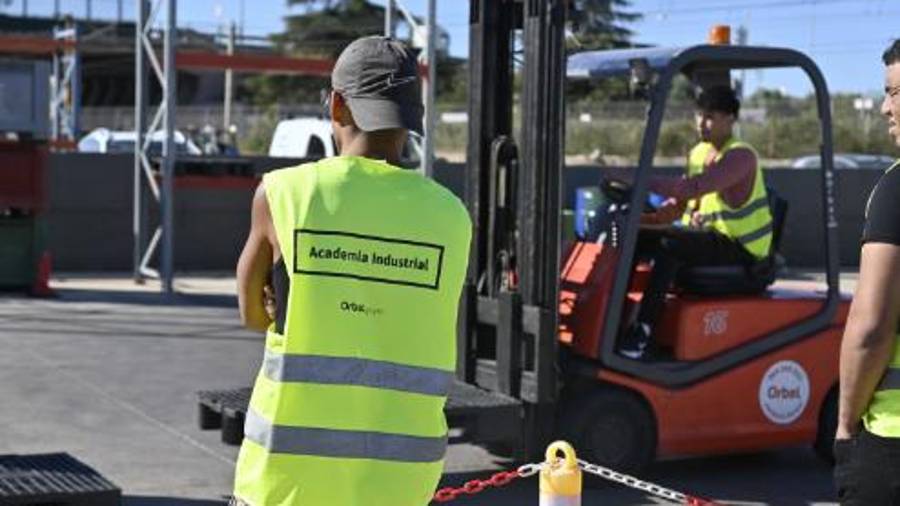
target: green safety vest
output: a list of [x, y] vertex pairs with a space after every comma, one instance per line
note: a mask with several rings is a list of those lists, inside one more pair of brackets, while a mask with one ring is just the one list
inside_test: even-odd
[[245, 422], [245, 436], [237, 462], [234, 495], [252, 506], [421, 506], [429, 503], [442, 472], [448, 429], [443, 409], [455, 371], [457, 309], [468, 260], [471, 225], [466, 208], [451, 192], [431, 180], [380, 161], [344, 156], [268, 173], [263, 179], [274, 226], [290, 280], [284, 334], [268, 329], [263, 363], [254, 387]]
[[[877, 387], [862, 419], [867, 431], [882, 437], [900, 437], [900, 334], [895, 339], [892, 358], [881, 381]], [[889, 167], [888, 172], [895, 169], [900, 164], [900, 160]], [[868, 204], [866, 213], [868, 216]]]
[[[769, 256], [772, 237], [772, 219], [762, 172], [757, 157], [757, 162], [753, 187], [750, 196], [742, 206], [736, 209], [729, 206], [721, 197], [718, 192], [712, 192], [700, 197], [699, 206], [696, 200], [689, 201], [686, 211], [682, 218], [682, 224], [689, 225], [691, 221], [691, 211], [697, 209], [706, 219], [706, 223], [716, 231], [739, 242], [750, 253], [759, 259]], [[689, 155], [687, 171], [689, 177], [702, 174], [709, 153], [714, 148], [711, 143], [701, 142], [692, 149]], [[730, 138], [716, 156], [714, 161], [719, 161], [727, 151], [737, 148], [747, 148], [756, 153], [749, 144]]]

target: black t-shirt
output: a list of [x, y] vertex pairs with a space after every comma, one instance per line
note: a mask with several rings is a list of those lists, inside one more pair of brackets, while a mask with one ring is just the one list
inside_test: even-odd
[[900, 246], [900, 167], [896, 164], [882, 176], [871, 193], [866, 211], [866, 221], [862, 237], [862, 243], [873, 242], [889, 243]]

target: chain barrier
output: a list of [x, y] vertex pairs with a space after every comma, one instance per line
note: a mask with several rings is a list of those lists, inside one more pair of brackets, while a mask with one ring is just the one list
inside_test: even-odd
[[490, 487], [498, 488], [506, 485], [515, 479], [520, 478], [528, 477], [533, 475], [540, 471], [540, 465], [534, 464], [527, 464], [513, 471], [503, 471], [496, 473], [486, 480], [471, 480], [467, 482], [461, 487], [456, 488], [452, 487], [446, 487], [438, 490], [433, 497], [433, 502], [442, 503], [451, 501], [462, 495], [474, 495], [481, 492]]
[[[578, 467], [583, 471], [620, 484], [675, 503], [687, 506], [721, 506], [717, 502], [679, 492], [597, 465], [578, 459]], [[521, 466], [513, 471], [502, 471], [495, 474], [486, 480], [473, 480], [466, 482], [461, 488], [446, 487], [437, 491], [433, 498], [433, 502], [442, 503], [452, 501], [462, 495], [475, 495], [491, 487], [497, 488], [506, 485], [515, 479], [531, 477], [541, 472], [547, 464], [543, 463], [529, 463]]]
[[717, 503], [706, 499], [688, 495], [648, 482], [644, 481], [632, 476], [617, 472], [607, 468], [578, 459], [579, 466], [584, 472], [598, 476], [604, 479], [618, 483], [630, 488], [643, 491], [650, 495], [663, 498], [676, 503], [691, 506], [721, 506]]

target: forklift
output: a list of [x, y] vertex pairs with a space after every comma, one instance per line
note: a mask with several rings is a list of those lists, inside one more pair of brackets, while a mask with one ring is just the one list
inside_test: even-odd
[[[554, 438], [567, 438], [586, 460], [626, 472], [637, 472], [658, 458], [746, 452], [809, 444], [828, 461], [836, 424], [839, 344], [850, 301], [839, 292], [830, 100], [823, 74], [811, 59], [793, 49], [705, 44], [682, 48], [621, 49], [566, 55], [564, 32], [568, 3], [564, 0], [533, 1], [475, 0], [471, 1], [469, 127], [465, 197], [474, 225], [470, 265], [461, 303], [458, 343], [457, 387], [447, 404], [448, 421], [462, 430], [462, 436], [494, 449], [509, 448], [518, 459], [534, 458]], [[646, 286], [647, 268], [635, 255], [640, 215], [645, 206], [658, 138], [673, 80], [683, 74], [698, 88], [729, 82], [732, 69], [800, 68], [809, 78], [815, 91], [821, 132], [821, 199], [827, 290], [786, 289], [775, 283], [779, 266], [775, 259], [789, 203], [770, 193], [774, 235], [771, 255], [758, 265], [697, 268], [681, 272], [652, 339], [664, 353], [649, 360], [628, 358], [616, 353], [616, 345]], [[561, 192], [564, 167], [565, 79], [594, 80], [626, 78], [635, 96], [647, 98], [645, 128], [632, 186], [609, 178], [600, 185], [608, 207], [602, 234], [564, 242], [561, 236]], [[520, 137], [513, 139], [513, 48], [520, 29], [524, 52]]]
[[[827, 460], [836, 426], [839, 343], [850, 303], [839, 292], [830, 102], [824, 78], [812, 59], [792, 49], [720, 45], [610, 50], [567, 55], [564, 42], [568, 0], [471, 0], [467, 169], [465, 173], [465, 198], [474, 226], [469, 269], [459, 305], [457, 377], [445, 407], [451, 442], [471, 441], [520, 460], [539, 458], [550, 441], [559, 437], [571, 441], [583, 459], [624, 472], [638, 471], [658, 458], [745, 452], [808, 444]], [[776, 255], [788, 204], [771, 194], [774, 250], [761, 265], [706, 268], [686, 271], [668, 297], [654, 340], [665, 353], [648, 361], [617, 355], [616, 344], [646, 285], [647, 268], [634, 254], [660, 129], [673, 79], [682, 74], [699, 88], [729, 82], [730, 70], [792, 67], [804, 71], [814, 86], [821, 130], [821, 199], [827, 290], [789, 290], [778, 287]], [[632, 186], [607, 178], [601, 186], [608, 202], [602, 233], [562, 243], [561, 200], [564, 160], [566, 79], [598, 80], [624, 77], [647, 104], [644, 134]], [[240, 444], [250, 388], [198, 392], [200, 428], [221, 428], [224, 443]], [[514, 66], [522, 63], [521, 128], [517, 139], [513, 129]], [[524, 59], [513, 48], [521, 42]]]

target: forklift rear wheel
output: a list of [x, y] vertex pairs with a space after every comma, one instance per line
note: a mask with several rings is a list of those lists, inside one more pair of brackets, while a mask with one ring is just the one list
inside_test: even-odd
[[568, 437], [574, 442], [576, 450], [580, 457], [592, 463], [608, 467], [619, 472], [632, 473], [641, 470], [653, 461], [656, 450], [656, 426], [654, 417], [645, 403], [634, 394], [623, 390], [611, 389], [598, 392], [574, 399], [566, 410], [566, 417], [562, 420]]
[[832, 388], [824, 400], [820, 411], [818, 427], [816, 439], [813, 446], [817, 456], [826, 462], [832, 465], [834, 464], [833, 446], [837, 423], [838, 399], [837, 388]]

